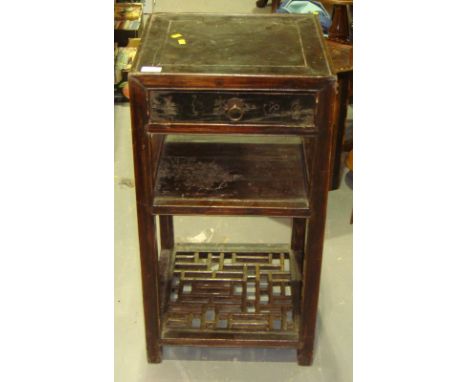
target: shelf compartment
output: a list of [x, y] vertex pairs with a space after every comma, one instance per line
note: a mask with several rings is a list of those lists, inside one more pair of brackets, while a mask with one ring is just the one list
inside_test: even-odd
[[254, 215], [307, 217], [310, 213], [306, 189], [306, 175], [303, 152], [302, 140], [297, 137], [284, 137], [272, 139], [268, 137], [230, 138], [205, 137], [203, 139], [191, 136], [177, 137], [169, 136], [164, 143], [157, 173], [154, 191], [153, 214], [171, 214]]
[[273, 248], [265, 246], [246, 246], [242, 248], [206, 249], [200, 247], [189, 249], [178, 249], [165, 255], [172, 258], [163, 262], [171, 266], [164, 289], [165, 299], [162, 327], [162, 343], [171, 344], [202, 345], [216, 346], [219, 342], [226, 346], [276, 346], [280, 344], [291, 347], [298, 347], [298, 309], [300, 278], [294, 252], [286, 248]]

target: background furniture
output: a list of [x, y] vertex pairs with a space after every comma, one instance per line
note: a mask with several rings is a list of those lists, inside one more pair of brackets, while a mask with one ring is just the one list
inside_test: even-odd
[[128, 45], [129, 39], [141, 37], [140, 36], [143, 30], [143, 25], [144, 21], [143, 16], [143, 3], [124, 2], [114, 3], [114, 42], [120, 47], [124, 47]]
[[332, 175], [330, 179], [330, 190], [338, 189], [340, 185], [343, 167], [343, 153], [352, 149], [352, 139], [345, 143], [346, 121], [348, 106], [352, 97], [353, 60], [352, 37], [352, 12], [353, 0], [321, 0], [327, 8], [332, 7], [332, 23], [330, 27], [327, 39], [327, 46], [330, 52], [333, 69], [338, 77], [338, 86], [337, 103], [335, 111], [335, 119], [332, 142], [332, 150], [331, 169]]
[[[349, 103], [352, 96], [352, 77], [353, 68], [352, 45], [352, 12], [353, 0], [323, 0], [321, 1], [330, 12], [332, 16], [332, 23], [329, 29], [327, 39], [327, 45], [331, 55], [331, 63], [334, 71], [338, 77], [338, 82], [337, 105], [335, 112], [335, 121], [332, 138], [332, 152], [331, 167], [330, 190], [334, 190], [339, 188], [341, 181], [343, 166], [343, 153], [352, 149], [352, 137], [349, 141], [345, 142], [347, 113]], [[272, 12], [275, 12], [280, 3], [280, 0], [273, 0], [272, 5]], [[268, 0], [258, 0], [256, 4], [259, 8], [266, 6]]]
[[344, 44], [327, 39], [326, 42], [331, 58], [331, 62], [333, 70], [337, 75], [338, 79], [338, 86], [337, 99], [335, 109], [334, 125], [332, 139], [331, 175], [330, 180], [330, 190], [338, 189], [340, 185], [343, 167], [343, 153], [352, 148], [352, 141], [347, 143], [348, 147], [345, 147], [345, 138], [346, 122], [349, 102], [352, 91], [353, 63], [353, 52], [352, 45]]
[[[147, 24], [133, 70], [129, 77], [136, 190], [148, 362], [160, 362], [162, 345], [289, 347], [297, 349], [298, 364], [310, 365], [312, 361], [318, 302], [330, 165], [329, 158], [336, 78], [330, 70], [318, 19], [310, 15], [234, 16], [183, 14], [153, 14]], [[283, 245], [221, 244], [191, 244], [174, 242], [173, 215], [280, 216], [292, 218], [291, 242]], [[156, 215], [159, 219], [161, 253], [158, 252]], [[277, 44], [264, 44], [273, 39]]]
[[344, 43], [352, 43], [352, 14], [353, 0], [320, 0], [326, 7], [332, 7], [332, 24], [329, 29], [328, 38], [332, 40]]
[[[280, 4], [281, 0], [272, 0], [272, 13], [276, 12], [276, 11]], [[256, 6], [260, 8], [262, 8], [266, 6], [268, 2], [268, 0], [257, 0], [256, 2]]]

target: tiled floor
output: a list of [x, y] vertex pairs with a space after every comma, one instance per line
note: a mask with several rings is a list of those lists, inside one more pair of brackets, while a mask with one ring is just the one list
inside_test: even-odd
[[[320, 297], [315, 359], [312, 367], [301, 367], [296, 364], [295, 351], [289, 350], [193, 348], [187, 347], [165, 347], [162, 364], [151, 365], [146, 362], [144, 335], [144, 329], [136, 219], [129, 109], [128, 105], [115, 106], [115, 382], [184, 381], [198, 381], [202, 382], [219, 381], [307, 381], [346, 382], [352, 380], [352, 227], [349, 222], [352, 205], [352, 192], [345, 186], [330, 193]], [[290, 238], [290, 219], [252, 218], [212, 218], [176, 217], [175, 222], [176, 240], [180, 242], [214, 242], [287, 243]], [[166, 0], [159, 0], [154, 11], [189, 11], [235, 13], [269, 12], [270, 8], [256, 9], [254, 0], [188, 0], [177, 2]]]

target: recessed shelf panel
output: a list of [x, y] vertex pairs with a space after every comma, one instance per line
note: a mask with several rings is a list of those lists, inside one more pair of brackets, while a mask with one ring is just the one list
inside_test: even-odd
[[309, 216], [309, 211], [306, 188], [302, 142], [299, 138], [285, 137], [278, 138], [258, 137], [240, 140], [230, 139], [219, 139], [215, 137], [195, 138], [186, 135], [184, 138], [167, 139], [164, 145], [157, 174], [154, 202], [154, 212], [162, 214], [229, 214], [287, 216]]

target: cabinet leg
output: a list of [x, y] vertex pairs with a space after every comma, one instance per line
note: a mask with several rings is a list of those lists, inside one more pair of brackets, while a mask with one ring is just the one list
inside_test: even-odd
[[156, 237], [157, 220], [152, 214], [153, 191], [154, 187], [152, 183], [153, 175], [153, 166], [157, 169], [157, 158], [152, 158], [150, 149], [151, 141], [144, 128], [146, 111], [146, 93], [145, 89], [137, 78], [129, 78], [129, 89], [132, 102], [131, 112], [132, 126], [132, 137], [134, 156], [135, 184], [140, 255], [144, 314], [147, 358], [150, 363], [161, 363], [160, 324], [160, 291], [157, 236]]
[[[307, 219], [305, 239], [305, 244], [302, 274], [301, 302], [300, 307], [301, 318], [299, 334], [300, 344], [297, 354], [297, 360], [300, 365], [311, 365], [313, 358], [313, 351], [319, 296], [320, 278], [322, 263], [322, 255], [325, 232], [325, 224], [329, 183], [331, 130], [333, 119], [334, 101], [333, 94], [335, 89], [331, 86], [322, 91], [322, 96], [332, 100], [324, 110], [323, 118], [327, 123], [327, 129], [320, 132], [322, 141], [309, 138], [304, 139], [306, 159], [310, 172], [313, 176], [309, 179], [308, 190], [309, 205], [314, 207], [312, 212]], [[320, 146], [316, 142], [321, 142]]]
[[174, 248], [174, 236], [173, 215], [159, 215], [160, 222], [160, 226], [161, 248], [163, 249], [167, 249], [169, 250]]
[[[299, 365], [310, 365], [313, 360], [313, 353], [315, 334], [318, 306], [323, 244], [322, 239], [324, 232], [323, 217], [317, 219], [310, 219], [307, 225], [306, 242], [303, 265], [303, 270], [301, 309], [302, 320], [300, 334], [301, 341], [301, 346], [298, 350], [297, 357]], [[313, 220], [317, 221], [317, 224], [313, 224]]]
[[160, 337], [160, 301], [159, 290], [158, 267], [158, 251], [156, 238], [154, 234], [156, 227], [156, 218], [147, 211], [144, 206], [140, 204], [137, 208], [139, 232], [140, 254], [144, 311], [147, 358], [149, 363], [157, 363], [161, 362], [161, 351], [159, 339]]
[[313, 360], [313, 347], [312, 345], [308, 346], [304, 345], [302, 348], [297, 350], [297, 359], [298, 365], [303, 366], [309, 366], [312, 364]]
[[156, 348], [149, 349], [148, 344], [147, 347], [147, 359], [148, 363], [161, 363], [162, 361], [162, 348], [161, 346], [157, 346]]

